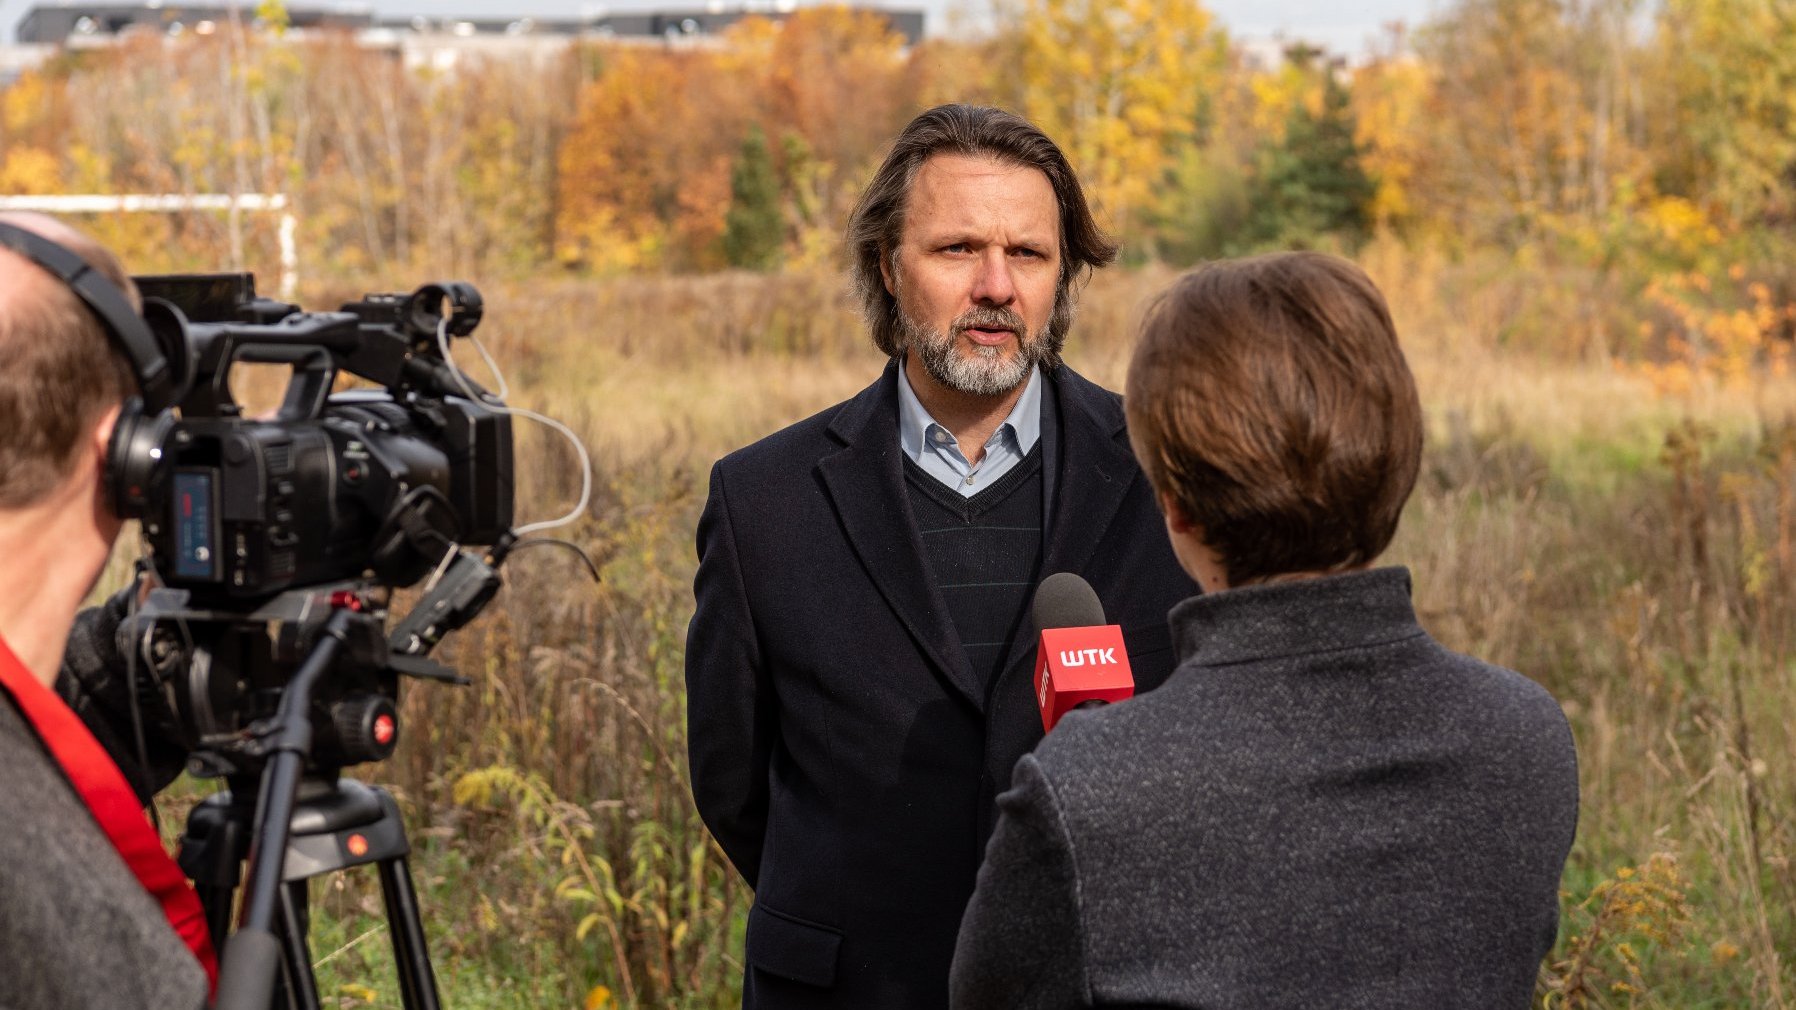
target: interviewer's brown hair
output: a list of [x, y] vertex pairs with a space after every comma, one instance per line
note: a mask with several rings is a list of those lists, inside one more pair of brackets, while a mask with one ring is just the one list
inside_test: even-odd
[[1181, 277], [1149, 307], [1128, 374], [1126, 408], [1136, 454], [1154, 487], [1200, 528], [1205, 545], [1219, 554], [1230, 584], [1247, 584], [1287, 573], [1338, 571], [1369, 564], [1388, 546], [1417, 475], [1422, 443], [1422, 419], [1416, 389], [1382, 295], [1363, 271], [1343, 259], [1313, 252], [1294, 252], [1210, 263]]
[[892, 357], [904, 351], [896, 300], [886, 289], [880, 268], [882, 256], [895, 258], [903, 228], [910, 190], [920, 168], [931, 156], [942, 153], [984, 157], [1041, 171], [1052, 186], [1059, 208], [1061, 267], [1054, 308], [1049, 322], [1044, 363], [1051, 367], [1059, 365], [1059, 351], [1074, 318], [1077, 296], [1074, 285], [1115, 258], [1118, 246], [1097, 225], [1076, 175], [1061, 149], [1038, 128], [1020, 116], [994, 108], [954, 104], [935, 107], [917, 116], [901, 132], [852, 213], [847, 230], [854, 287], [875, 346]]
[[[0, 508], [21, 508], [42, 499], [73, 471], [85, 437], [105, 411], [135, 392], [135, 378], [126, 357], [78, 297], [53, 276], [12, 250], [0, 248], [0, 360], [6, 363], [0, 369]], [[38, 233], [75, 252], [122, 290], [135, 309], [138, 304], [137, 292], [117, 260], [100, 245], [48, 218], [27, 214], [4, 214], [0, 220]]]

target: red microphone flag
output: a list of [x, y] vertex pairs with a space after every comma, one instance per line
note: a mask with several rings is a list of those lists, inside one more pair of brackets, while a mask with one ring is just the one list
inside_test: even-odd
[[1115, 625], [1047, 628], [1041, 632], [1034, 678], [1035, 691], [1045, 731], [1051, 730], [1066, 712], [1088, 702], [1109, 703], [1129, 699], [1134, 694], [1134, 685], [1120, 626]]

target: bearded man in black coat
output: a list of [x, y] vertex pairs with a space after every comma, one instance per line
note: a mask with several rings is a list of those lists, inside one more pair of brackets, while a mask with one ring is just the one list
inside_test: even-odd
[[996, 815], [995, 793], [1043, 732], [1031, 689], [1034, 631], [1027, 614], [1034, 588], [1048, 573], [1075, 571], [1095, 587], [1112, 623], [1122, 624], [1140, 689], [1156, 686], [1171, 668], [1166, 610], [1195, 590], [1169, 550], [1152, 494], [1130, 452], [1120, 398], [1080, 377], [1059, 360], [1081, 282], [1115, 257], [1115, 245], [1097, 228], [1066, 156], [1031, 123], [995, 109], [948, 105], [923, 113], [904, 130], [863, 196], [849, 227], [857, 283], [874, 341], [892, 361], [861, 394], [726, 457], [715, 466], [698, 535], [697, 607], [686, 642], [692, 789], [701, 815], [756, 895], [747, 926], [745, 1007], [942, 1008], [955, 933]]

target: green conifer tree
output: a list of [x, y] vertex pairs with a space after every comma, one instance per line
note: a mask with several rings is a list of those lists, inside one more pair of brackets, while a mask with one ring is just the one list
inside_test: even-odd
[[1302, 102], [1292, 109], [1282, 142], [1262, 149], [1251, 204], [1252, 216], [1244, 233], [1248, 244], [1255, 247], [1311, 246], [1328, 236], [1353, 245], [1364, 239], [1369, 223], [1369, 208], [1377, 188], [1361, 164], [1349, 94], [1325, 69], [1326, 76], [1320, 113], [1314, 113]]
[[761, 271], [776, 270], [780, 261], [786, 230], [781, 205], [780, 187], [765, 137], [759, 127], [754, 126], [745, 138], [731, 173], [732, 202], [727, 214], [723, 246], [726, 259], [732, 266]]

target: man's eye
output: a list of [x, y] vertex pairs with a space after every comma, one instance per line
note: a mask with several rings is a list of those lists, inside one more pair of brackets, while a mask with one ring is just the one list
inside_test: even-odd
[[1042, 258], [1042, 254], [1037, 250], [1030, 248], [1019, 248], [1013, 252], [1013, 255], [1025, 258]]
[[970, 246], [965, 243], [954, 243], [943, 247], [942, 251], [950, 253], [961, 253], [970, 251]]

